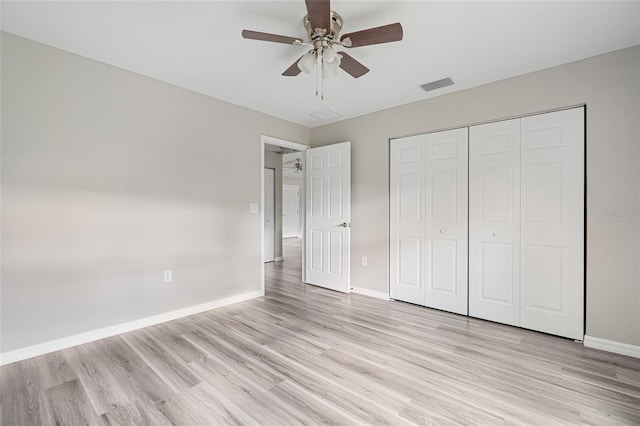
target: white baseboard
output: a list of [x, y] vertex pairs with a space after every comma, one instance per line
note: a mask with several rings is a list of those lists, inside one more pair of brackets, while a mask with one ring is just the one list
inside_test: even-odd
[[352, 287], [350, 292], [363, 295], [384, 300], [390, 300], [389, 296], [387, 293], [375, 291], [363, 288], [357, 287]]
[[276, 257], [275, 256], [274, 261], [283, 261], [283, 257], [281, 256], [277, 256], [279, 257]]
[[602, 350], [631, 357], [640, 358], [640, 346], [617, 342], [585, 335], [583, 343], [585, 347], [593, 348]]
[[0, 353], [0, 365], [4, 365], [56, 351], [87, 343], [120, 334], [154, 325], [229, 305], [241, 302], [264, 295], [264, 290], [259, 290], [250, 292], [189, 307], [132, 321], [87, 332], [11, 351], [4, 353]]

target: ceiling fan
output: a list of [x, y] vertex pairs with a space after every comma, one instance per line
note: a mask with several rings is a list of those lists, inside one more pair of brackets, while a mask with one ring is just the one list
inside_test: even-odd
[[290, 170], [294, 173], [301, 173], [303, 168], [303, 165], [300, 158], [296, 158], [294, 162], [288, 163], [284, 163], [283, 166], [283, 170]]
[[337, 53], [333, 47], [340, 46], [347, 48], [359, 47], [402, 40], [403, 32], [401, 24], [396, 23], [345, 34], [339, 36], [343, 23], [342, 17], [330, 9], [330, 0], [305, 0], [307, 13], [303, 20], [303, 24], [308, 36], [306, 41], [302, 38], [285, 36], [248, 30], [242, 30], [242, 38], [304, 46], [312, 46], [311, 50], [297, 60], [281, 74], [285, 76], [297, 76], [301, 71], [309, 75], [318, 64], [317, 71], [323, 79], [337, 75], [337, 67], [341, 68], [353, 77], [358, 78], [369, 72], [368, 68], [349, 55], [344, 52]]

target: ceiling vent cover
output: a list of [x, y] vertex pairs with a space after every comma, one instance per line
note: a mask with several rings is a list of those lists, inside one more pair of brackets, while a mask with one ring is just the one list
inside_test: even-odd
[[426, 92], [432, 91], [438, 89], [449, 86], [454, 84], [453, 80], [448, 77], [446, 78], [431, 82], [420, 85], [421, 88]]
[[325, 121], [337, 118], [342, 116], [343, 114], [337, 112], [330, 109], [325, 109], [320, 111], [319, 111], [309, 114], [313, 117], [319, 120]]

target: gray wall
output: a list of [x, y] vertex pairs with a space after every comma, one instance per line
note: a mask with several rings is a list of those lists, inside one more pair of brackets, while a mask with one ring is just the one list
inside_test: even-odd
[[[585, 103], [587, 107], [587, 324], [586, 333], [591, 336], [636, 345], [640, 343], [640, 47], [635, 47], [455, 93], [312, 129], [312, 147], [348, 140], [352, 142], [352, 240], [351, 276], [353, 285], [381, 292], [388, 292], [388, 217], [389, 165], [388, 150], [390, 138], [461, 126]], [[616, 217], [606, 212], [615, 209], [625, 212], [623, 217]], [[368, 255], [368, 267], [361, 266], [360, 257]]]
[[274, 236], [275, 240], [275, 258], [282, 257], [282, 186], [283, 182], [282, 155], [272, 151], [265, 151], [265, 168], [270, 168], [275, 169], [275, 183], [275, 195], [274, 199], [275, 207], [275, 232]]
[[[261, 278], [260, 215], [249, 213], [248, 203], [260, 201], [260, 134], [308, 144], [310, 135], [309, 129], [2, 32], [2, 163], [2, 193], [1, 352], [6, 352], [39, 343], [260, 289]], [[162, 275], [164, 269], [173, 269], [174, 281], [164, 285]]]

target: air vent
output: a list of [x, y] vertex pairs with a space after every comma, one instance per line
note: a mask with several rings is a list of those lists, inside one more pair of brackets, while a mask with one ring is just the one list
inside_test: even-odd
[[319, 120], [325, 121], [340, 117], [344, 114], [342, 114], [337, 112], [330, 109], [323, 109], [325, 110], [318, 111], [311, 114], [310, 115], [315, 118]]
[[438, 89], [448, 86], [453, 85], [454, 83], [452, 79], [447, 77], [443, 79], [435, 81], [420, 85], [421, 88], [426, 92], [432, 91]]

